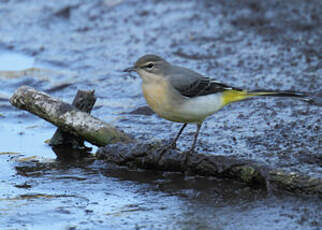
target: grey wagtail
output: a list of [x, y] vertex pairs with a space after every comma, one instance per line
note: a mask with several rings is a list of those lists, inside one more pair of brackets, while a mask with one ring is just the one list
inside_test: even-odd
[[272, 96], [291, 97], [298, 98], [305, 101], [313, 103], [313, 99], [303, 93], [288, 91], [257, 90], [251, 91], [246, 90], [229, 86], [211, 79], [189, 69], [171, 64], [157, 55], [145, 55], [137, 60], [134, 66], [124, 70], [124, 72], [130, 72], [134, 71], [138, 73], [143, 80], [142, 85], [143, 94], [147, 102], [154, 112], [161, 117], [171, 121], [184, 123], [172, 143], [172, 147], [175, 147], [177, 140], [188, 123], [195, 123], [197, 128], [190, 151], [193, 153], [196, 143], [202, 123], [206, 118], [230, 103], [239, 101], [256, 96]]

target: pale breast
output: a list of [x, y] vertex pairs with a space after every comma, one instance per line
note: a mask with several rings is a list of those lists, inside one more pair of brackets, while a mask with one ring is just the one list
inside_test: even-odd
[[143, 83], [142, 86], [143, 94], [147, 102], [154, 112], [155, 112], [161, 117], [172, 121], [179, 122], [183, 122], [180, 114], [177, 113], [177, 108], [180, 103], [180, 95], [175, 95], [175, 92], [168, 85], [167, 81], [157, 81], [159, 82], [147, 83]]
[[169, 110], [170, 104], [170, 102], [168, 96], [168, 91], [166, 83], [162, 82], [157, 83], [159, 84], [154, 83], [152, 84], [142, 84], [142, 86], [143, 94], [147, 102], [152, 109], [158, 114], [163, 111]]

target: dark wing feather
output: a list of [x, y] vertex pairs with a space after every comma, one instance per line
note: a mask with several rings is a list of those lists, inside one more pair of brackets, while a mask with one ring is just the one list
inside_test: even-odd
[[187, 86], [183, 88], [176, 88], [183, 96], [193, 98], [191, 97], [202, 96], [212, 94], [225, 91], [228, 90], [234, 89], [235, 90], [240, 90], [240, 89], [232, 87], [229, 86], [222, 83], [217, 82], [209, 78], [204, 77], [198, 79], [188, 86]]

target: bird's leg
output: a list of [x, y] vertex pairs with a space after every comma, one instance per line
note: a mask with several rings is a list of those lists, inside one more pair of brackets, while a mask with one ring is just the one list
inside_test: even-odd
[[200, 130], [202, 123], [198, 123], [197, 125], [197, 129], [195, 134], [194, 137], [193, 143], [191, 148], [190, 151], [192, 154], [194, 151], [194, 150], [197, 140]]
[[194, 137], [193, 143], [190, 150], [186, 152], [186, 164], [187, 166], [190, 162], [190, 153], [191, 155], [194, 151], [195, 147], [198, 137], [202, 123], [198, 123], [197, 125], [197, 129], [195, 134]]
[[182, 133], [187, 124], [188, 123], [184, 123], [183, 125], [177, 134], [175, 138], [171, 144], [170, 147], [172, 148], [176, 148], [176, 143], [178, 139]]

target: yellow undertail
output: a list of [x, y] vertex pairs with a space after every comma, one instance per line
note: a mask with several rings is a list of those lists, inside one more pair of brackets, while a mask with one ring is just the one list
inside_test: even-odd
[[222, 106], [224, 106], [230, 103], [239, 101], [244, 100], [251, 97], [258, 96], [263, 96], [276, 95], [280, 93], [276, 92], [264, 92], [266, 91], [260, 92], [249, 92], [245, 90], [228, 90], [222, 93]]

